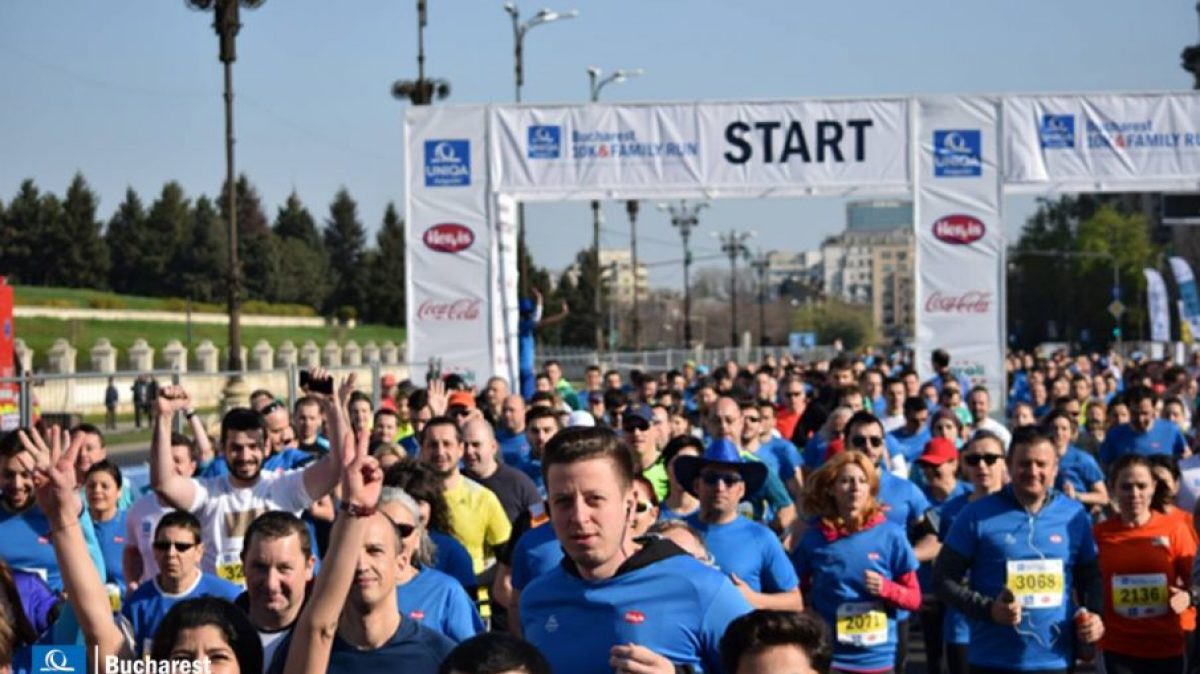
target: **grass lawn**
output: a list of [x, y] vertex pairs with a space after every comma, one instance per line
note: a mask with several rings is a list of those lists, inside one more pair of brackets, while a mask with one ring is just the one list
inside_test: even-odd
[[[38, 306], [62, 308], [79, 308], [125, 310], [183, 312], [187, 310], [187, 302], [184, 298], [148, 297], [120, 294], [104, 291], [72, 288], [27, 286], [15, 285], [14, 290], [14, 301], [17, 306]], [[250, 300], [243, 303], [243, 314], [302, 316], [316, 316], [317, 312], [310, 307], [290, 304], [272, 304]], [[226, 309], [223, 303], [192, 302], [191, 309], [194, 313], [225, 313]]]
[[[187, 346], [187, 326], [181, 323], [130, 321], [64, 320], [48, 318], [18, 318], [14, 319], [14, 336], [25, 341], [26, 345], [34, 350], [34, 369], [45, 369], [47, 362], [46, 352], [57, 338], [65, 338], [78, 350], [77, 367], [82, 371], [90, 368], [89, 351], [100, 337], [107, 338], [119, 350], [118, 370], [128, 366], [127, 349], [139, 338], [145, 339], [150, 346], [156, 349], [156, 362], [161, 363], [161, 349], [173, 338]], [[378, 346], [389, 339], [399, 346], [406, 336], [403, 328], [377, 325], [361, 325], [352, 329], [341, 327], [275, 327], [242, 325], [242, 344], [251, 351], [258, 340], [265, 339], [277, 349], [284, 340], [291, 340], [298, 349], [309, 339], [321, 347], [332, 338], [341, 344], [353, 338], [360, 346], [373, 339]], [[190, 357], [194, 361], [194, 349], [205, 339], [209, 339], [219, 348], [224, 349], [227, 343], [227, 327], [223, 325], [193, 324]]]

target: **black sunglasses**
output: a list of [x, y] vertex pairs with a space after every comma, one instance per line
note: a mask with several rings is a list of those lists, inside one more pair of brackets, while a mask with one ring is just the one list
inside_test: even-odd
[[963, 461], [969, 466], [974, 467], [978, 467], [981, 463], [985, 463], [989, 466], [994, 465], [1003, 458], [1000, 454], [985, 453], [987, 454], [969, 454], [963, 457]]
[[173, 547], [177, 552], [181, 553], [186, 552], [197, 545], [196, 543], [177, 541], [161, 540], [163, 541], [154, 541], [152, 544], [153, 549], [157, 551], [164, 552], [168, 551]]
[[806, 394], [802, 391], [788, 391], [784, 393], [788, 397], [800, 397]]
[[643, 501], [638, 501], [635, 507], [635, 511], [639, 514], [643, 514], [649, 511], [653, 504]]
[[399, 533], [401, 538], [406, 538], [413, 534], [416, 528], [414, 525], [405, 523], [395, 523], [396, 528]]
[[273, 400], [273, 401], [261, 409], [260, 415], [266, 416], [272, 413], [277, 410], [284, 408], [284, 404], [278, 400]]
[[719, 483], [723, 483], [728, 487], [734, 486], [744, 481], [741, 475], [737, 474], [723, 473], [706, 473], [701, 476], [702, 481], [709, 486], [715, 486]]
[[878, 436], [856, 436], [851, 439], [851, 443], [854, 447], [861, 448], [865, 447], [869, 444], [873, 447], [879, 447], [883, 445], [884, 439]]

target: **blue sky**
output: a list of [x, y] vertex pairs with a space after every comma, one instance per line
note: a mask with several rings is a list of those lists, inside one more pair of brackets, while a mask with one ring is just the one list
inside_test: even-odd
[[[1187, 90], [1192, 78], [1178, 67], [1180, 50], [1200, 38], [1192, 0], [864, 0], [860, 1], [772, 0], [542, 0], [555, 10], [580, 9], [579, 18], [536, 28], [527, 35], [525, 102], [582, 102], [588, 95], [586, 67], [646, 69], [646, 75], [604, 89], [603, 101], [655, 101], [967, 93]], [[182, 0], [2, 0], [0, 9], [0, 199], [9, 200], [24, 177], [60, 194], [78, 169], [101, 195], [101, 216], [108, 219], [129, 185], [150, 202], [166, 180], [178, 179], [191, 196], [215, 193], [223, 177], [221, 72], [210, 15], [188, 10]], [[402, 105], [388, 94], [393, 79], [416, 77], [416, 17], [414, 0], [268, 0], [260, 9], [244, 12], [235, 72], [238, 167], [257, 184], [271, 215], [294, 188], [318, 218], [324, 218], [335, 190], [344, 185], [359, 202], [361, 219], [373, 233], [388, 201], [403, 198]], [[510, 102], [513, 96], [512, 25], [499, 0], [428, 0], [427, 72], [454, 85], [449, 103]], [[759, 235], [752, 248], [803, 250], [842, 228], [843, 201], [825, 198], [802, 200], [728, 200], [704, 212], [694, 243], [698, 257], [718, 248], [706, 232], [753, 228]], [[585, 203], [531, 205], [527, 211], [531, 248], [539, 264], [560, 269], [591, 239], [590, 211]], [[680, 242], [665, 216], [645, 207], [639, 222], [639, 253], [650, 262], [679, 259]], [[624, 204], [609, 204], [603, 232], [605, 246], [628, 245]], [[1006, 231], [1014, 237], [1033, 200], [1012, 198], [1006, 201]], [[655, 284], [679, 284], [679, 266], [654, 266]], [[544, 5], [518, 2], [527, 18]]]

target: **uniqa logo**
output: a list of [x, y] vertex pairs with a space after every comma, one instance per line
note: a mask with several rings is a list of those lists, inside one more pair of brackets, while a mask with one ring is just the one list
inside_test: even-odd
[[443, 302], [431, 300], [426, 300], [419, 305], [417, 312], [417, 319], [428, 321], [463, 322], [474, 321], [479, 318], [482, 301], [478, 299], [458, 299], [456, 300]]
[[972, 216], [961, 214], [955, 214], [942, 217], [933, 223], [933, 233], [936, 238], [943, 242], [954, 245], [964, 245], [972, 243], [982, 238], [986, 232], [986, 228], [983, 222]]
[[441, 223], [428, 228], [423, 235], [423, 241], [428, 248], [434, 251], [446, 253], [457, 253], [470, 247], [475, 239], [472, 230], [465, 226], [457, 223]]
[[925, 311], [929, 313], [986, 314], [990, 309], [992, 292], [968, 291], [958, 295], [944, 295], [936, 290], [927, 299], [925, 303]]

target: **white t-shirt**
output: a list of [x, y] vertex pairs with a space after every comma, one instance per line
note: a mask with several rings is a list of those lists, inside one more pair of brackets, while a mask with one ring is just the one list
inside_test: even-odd
[[163, 515], [175, 509], [160, 503], [155, 493], [151, 491], [138, 498], [130, 507], [126, 515], [126, 541], [135, 543], [142, 560], [143, 574], [137, 582], [142, 583], [147, 582], [157, 576], [158, 568], [153, 552], [154, 532]]
[[239, 585], [245, 584], [240, 557], [243, 545], [243, 537], [251, 522], [259, 515], [267, 511], [280, 510], [298, 515], [312, 504], [313, 500], [308, 494], [303, 481], [304, 469], [283, 472], [262, 472], [257, 482], [251, 487], [237, 488], [230, 483], [228, 475], [205, 478], [191, 478], [196, 491], [190, 511], [197, 516], [201, 523], [205, 547], [202, 570]]

